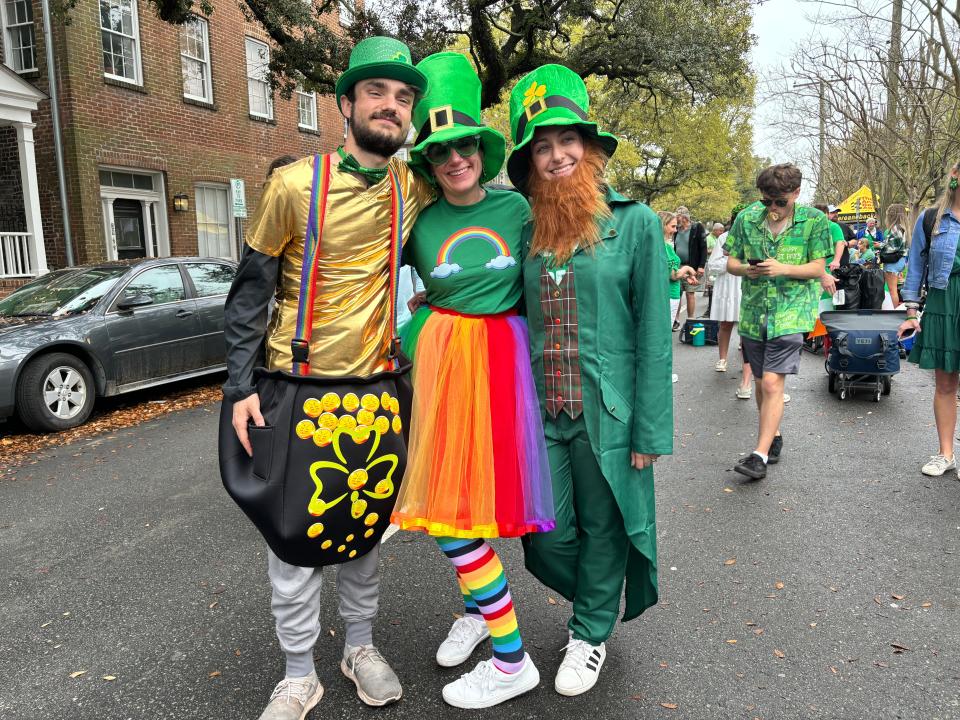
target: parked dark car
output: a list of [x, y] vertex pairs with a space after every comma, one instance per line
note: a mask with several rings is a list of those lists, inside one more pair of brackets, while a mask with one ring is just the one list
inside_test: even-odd
[[57, 431], [80, 425], [89, 417], [96, 397], [113, 395], [225, 369], [225, 349], [223, 333], [225, 299], [237, 267], [232, 261], [214, 258], [156, 258], [147, 260], [111, 262], [56, 270], [40, 277], [0, 301], [0, 421], [16, 413], [29, 428], [36, 431]]

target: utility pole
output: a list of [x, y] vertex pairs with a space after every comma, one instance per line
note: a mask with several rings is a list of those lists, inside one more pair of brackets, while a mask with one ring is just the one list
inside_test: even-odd
[[817, 173], [817, 186], [818, 190], [822, 190], [822, 182], [824, 178], [824, 167], [826, 144], [826, 116], [827, 112], [826, 93], [826, 82], [824, 78], [818, 77], [817, 82], [801, 83], [795, 84], [793, 88], [807, 88], [816, 86], [818, 91], [819, 111], [819, 127]]
[[[898, 120], [899, 90], [899, 72], [902, 61], [902, 22], [903, 0], [892, 0], [891, 29], [888, 56], [886, 90], [885, 133], [889, 138], [889, 146], [893, 148], [895, 141], [896, 127]], [[886, 168], [884, 175], [883, 197], [885, 206], [891, 202], [893, 198], [892, 186], [893, 182], [891, 169]]]

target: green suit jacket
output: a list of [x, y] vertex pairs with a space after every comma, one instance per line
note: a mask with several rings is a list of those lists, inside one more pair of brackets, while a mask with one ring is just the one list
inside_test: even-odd
[[[614, 494], [632, 545], [627, 569], [625, 622], [657, 602], [656, 531], [653, 468], [638, 471], [631, 466], [631, 452], [668, 455], [673, 451], [672, 349], [667, 261], [660, 220], [651, 209], [608, 189], [606, 199], [613, 216], [601, 225], [602, 244], [593, 251], [578, 250], [572, 258], [576, 291], [584, 419], [595, 456]], [[543, 351], [545, 338], [539, 287], [542, 262], [530, 257], [524, 264], [524, 290], [529, 327], [533, 371], [545, 423]], [[524, 234], [525, 257], [529, 256], [532, 225], [526, 226]]]

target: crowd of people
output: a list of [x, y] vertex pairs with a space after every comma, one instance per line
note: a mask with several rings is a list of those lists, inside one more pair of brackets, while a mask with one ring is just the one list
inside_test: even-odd
[[[545, 64], [520, 79], [510, 92], [511, 153], [502, 134], [481, 123], [479, 79], [465, 55], [439, 52], [414, 65], [406, 45], [382, 36], [358, 43], [336, 88], [338, 105], [348, 122], [345, 143], [333, 154], [280, 163], [270, 174], [246, 237], [246, 246], [226, 307], [228, 381], [224, 388], [225, 432], [241, 446], [254, 480], [273, 482], [311, 499], [276, 533], [266, 531], [270, 509], [245, 508], [269, 541], [268, 570], [276, 632], [286, 665], [260, 720], [303, 720], [324, 694], [312, 657], [320, 631], [321, 564], [336, 564], [339, 608], [346, 630], [341, 669], [366, 705], [383, 706], [402, 697], [401, 680], [373, 642], [373, 623], [379, 607], [379, 538], [387, 524], [432, 537], [451, 568], [464, 607], [435, 652], [439, 667], [459, 667], [489, 638], [490, 656], [442, 689], [445, 703], [470, 710], [493, 706], [536, 688], [541, 678], [515, 610], [506, 569], [489, 539], [521, 537], [527, 571], [571, 602], [564, 655], [552, 684], [562, 696], [580, 695], [597, 683], [617, 620], [630, 621], [658, 602], [653, 466], [673, 449], [672, 342], [685, 294], [687, 318], [695, 318], [697, 292], [707, 292], [709, 317], [719, 322], [719, 373], [728, 371], [731, 337], [737, 328], [744, 362], [736, 397], [757, 401], [758, 427], [754, 448], [734, 468], [753, 481], [781, 458], [785, 377], [799, 369], [801, 344], [815, 323], [827, 267], [853, 250], [824, 213], [799, 203], [801, 172], [789, 163], [766, 168], [757, 179], [758, 201], [734, 209], [728, 224], [693, 222], [686, 207], [658, 213], [621, 195], [603, 179], [619, 141], [588, 118], [590, 99], [581, 77], [561, 65]], [[921, 367], [938, 366], [938, 389], [955, 393], [960, 362], [960, 333], [948, 326], [960, 288], [948, 271], [953, 256], [931, 243], [930, 299], [918, 348]], [[401, 261], [415, 269], [424, 286], [407, 323], [396, 328]], [[290, 562], [278, 534], [292, 542], [316, 544], [317, 562]], [[909, 309], [919, 294], [914, 242], [904, 297]], [[380, 443], [404, 434], [406, 451], [374, 457]], [[888, 241], [871, 225], [860, 239], [875, 252]], [[487, 187], [504, 165], [517, 192]], [[412, 125], [416, 139], [407, 164], [395, 157]], [[940, 464], [953, 464], [952, 431], [941, 437]], [[397, 392], [363, 393], [362, 387], [388, 380]], [[960, 228], [952, 206], [936, 222]], [[312, 392], [318, 396], [285, 406], [290, 393]], [[351, 544], [359, 534], [373, 543], [360, 554]], [[367, 501], [390, 502], [384, 518]], [[903, 238], [902, 216], [887, 232]]]

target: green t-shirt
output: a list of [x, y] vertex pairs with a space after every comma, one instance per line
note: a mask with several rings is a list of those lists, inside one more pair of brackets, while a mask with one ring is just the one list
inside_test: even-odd
[[[665, 241], [668, 271], [668, 278], [674, 272], [680, 269], [681, 263], [680, 259], [676, 252], [672, 243]], [[682, 295], [681, 284], [680, 280], [672, 280], [671, 278], [670, 283], [669, 296], [671, 300], [680, 299]]]
[[[745, 264], [750, 259], [776, 258], [780, 263], [801, 265], [823, 258], [832, 257], [829, 223], [826, 215], [813, 208], [800, 205], [795, 205], [793, 221], [777, 238], [773, 238], [766, 224], [767, 209], [758, 201], [748, 207], [738, 215], [728, 237], [729, 254]], [[738, 333], [752, 339], [771, 339], [789, 334], [809, 332], [814, 326], [818, 313], [820, 286], [817, 279], [801, 280], [781, 276], [777, 277], [743, 277], [741, 285], [742, 292]]]
[[443, 197], [421, 213], [413, 228], [410, 240], [404, 249], [404, 261], [414, 266], [425, 285], [427, 302], [431, 305], [469, 314], [480, 315], [500, 313], [516, 307], [521, 299], [522, 284], [521, 265], [522, 260], [521, 231], [530, 218], [530, 208], [523, 196], [512, 190], [487, 190], [484, 200], [470, 206], [452, 205]]

